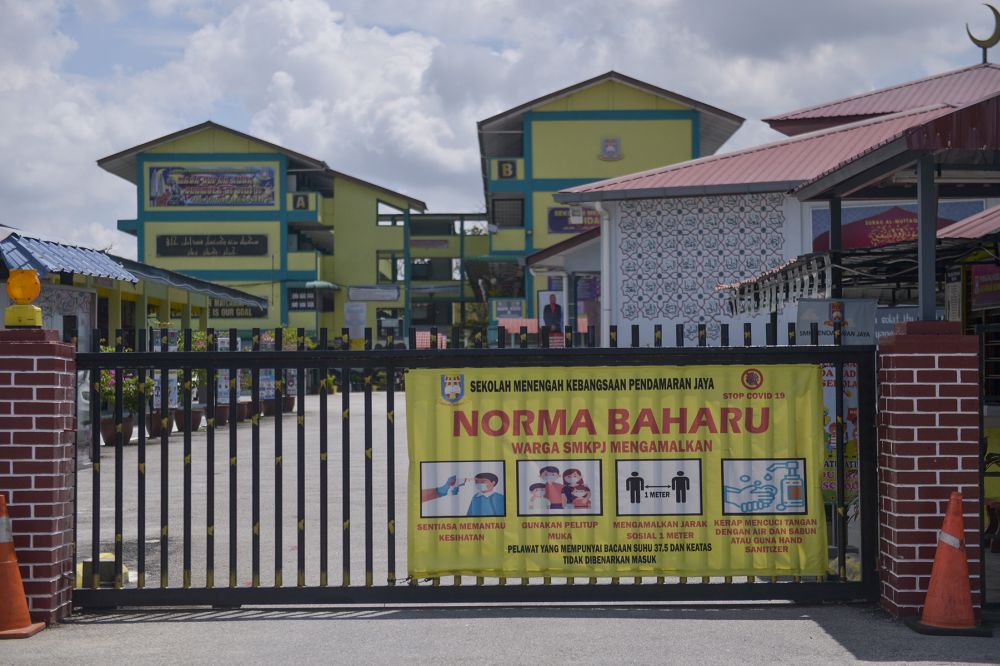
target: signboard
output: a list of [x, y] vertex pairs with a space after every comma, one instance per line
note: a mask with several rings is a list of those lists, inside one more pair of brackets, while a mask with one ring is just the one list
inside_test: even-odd
[[[260, 391], [259, 395], [261, 400], [276, 398], [276, 371], [272, 368], [262, 368], [259, 372], [259, 383]], [[293, 369], [285, 369], [277, 377], [282, 378], [284, 383], [281, 387], [283, 397], [293, 396], [297, 395], [297, 371]], [[260, 350], [265, 351], [274, 351], [276, 347], [274, 336], [266, 333], [260, 338]], [[295, 348], [294, 341], [284, 338], [281, 347], [286, 351]]]
[[[231, 390], [236, 392], [238, 399], [240, 388], [240, 375], [241, 371], [238, 369], [234, 371], [227, 368], [219, 368], [215, 371], [216, 377], [216, 394], [217, 404], [225, 406], [229, 404]], [[227, 335], [222, 335], [217, 338], [217, 350], [220, 352], [226, 352], [230, 351], [229, 339]], [[237, 337], [235, 350], [240, 350], [242, 347], [241, 340]], [[230, 382], [231, 372], [234, 382]]]
[[974, 264], [970, 270], [972, 283], [971, 288], [970, 308], [974, 310], [980, 310], [1000, 307], [1000, 267], [983, 264]]
[[550, 233], [576, 233], [589, 230], [600, 226], [601, 218], [600, 211], [582, 207], [582, 218], [572, 218], [570, 207], [549, 207], [548, 212], [548, 229]]
[[400, 287], [397, 285], [365, 285], [363, 286], [354, 286], [348, 287], [348, 300], [353, 301], [370, 301], [387, 302], [400, 300]]
[[209, 318], [235, 319], [252, 318], [265, 318], [269, 315], [267, 305], [263, 307], [229, 302], [215, 299], [210, 299], [209, 312]]
[[869, 299], [799, 299], [796, 326], [798, 344], [811, 344], [811, 323], [817, 323], [819, 330], [819, 344], [823, 345], [834, 344], [834, 324], [839, 321], [841, 325], [842, 345], [875, 345], [875, 319], [876, 301]]
[[[169, 409], [174, 409], [180, 407], [178, 392], [178, 374], [176, 370], [170, 370], [167, 375], [167, 399]], [[152, 409], [160, 410], [162, 392], [161, 379], [162, 371], [152, 371], [150, 376], [153, 380]], [[170, 352], [177, 352], [179, 343], [179, 330], [170, 328], [167, 332], [166, 348]], [[158, 336], [153, 345], [153, 350], [163, 351], [163, 341]]]
[[407, 408], [426, 417], [407, 421], [409, 449], [408, 561], [410, 576], [474, 575], [505, 576], [782, 575], [824, 575], [827, 569], [826, 525], [821, 488], [823, 445], [821, 372], [819, 365], [775, 365], [771, 366], [587, 367], [420, 369], [407, 374]]
[[[878, 340], [887, 335], [893, 335], [895, 331], [895, 324], [920, 320], [919, 306], [880, 306], [876, 308], [875, 329], [875, 335]], [[945, 311], [941, 308], [937, 308], [935, 312], [935, 320], [943, 320]]]
[[492, 306], [492, 320], [507, 319], [519, 319], [524, 318], [524, 307], [525, 303], [523, 299], [504, 298], [489, 299]]
[[962, 304], [962, 296], [964, 283], [962, 268], [959, 266], [954, 266], [947, 269], [945, 285], [945, 310], [947, 314], [946, 320], [961, 322], [963, 317]]
[[[842, 210], [841, 220], [843, 249], [867, 248], [916, 239], [918, 226], [916, 203], [911, 204], [885, 205], [846, 206]], [[937, 229], [941, 229], [969, 216], [984, 210], [985, 203], [980, 201], [952, 201], [940, 202], [938, 210]], [[830, 213], [827, 207], [812, 210], [813, 252], [821, 252], [829, 250]]]
[[497, 160], [497, 171], [498, 179], [502, 180], [515, 179], [517, 178], [517, 162], [514, 160]]
[[262, 207], [272, 207], [276, 206], [275, 166], [260, 164], [236, 163], [221, 165], [204, 165], [196, 163], [147, 166], [148, 182], [147, 207], [154, 208], [237, 206]]
[[230, 257], [263, 256], [268, 254], [268, 237], [264, 234], [187, 234], [183, 235], [156, 235], [156, 255], [162, 257]]
[[[859, 462], [858, 455], [859, 429], [858, 371], [855, 363], [844, 364], [842, 415], [844, 426], [844, 434], [843, 438], [845, 466], [845, 502], [849, 503], [856, 497], [859, 489]], [[823, 500], [829, 504], [836, 504], [837, 478], [837, 469], [836, 426], [831, 415], [836, 414], [836, 370], [834, 364], [822, 364], [823, 382], [823, 403], [824, 447], [825, 455], [822, 479]]]
[[367, 305], [363, 302], [348, 302], [344, 304], [344, 324], [349, 330], [349, 336], [353, 339], [363, 339], [365, 326], [367, 321]]

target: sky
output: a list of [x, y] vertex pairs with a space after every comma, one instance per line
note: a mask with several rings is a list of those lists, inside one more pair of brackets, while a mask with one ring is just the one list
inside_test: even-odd
[[725, 152], [780, 138], [760, 118], [978, 63], [982, 52], [968, 40], [965, 24], [982, 39], [994, 28], [992, 13], [977, 0], [580, 0], [251, 0], [77, 0], [0, 0], [0, 223], [38, 235], [135, 257], [135, 238], [117, 231], [116, 220], [136, 217], [135, 186], [97, 167], [98, 159], [208, 119], [325, 161], [335, 169], [423, 200], [433, 213], [484, 210], [475, 121], [612, 69], [747, 118], [747, 122], [721, 150]]

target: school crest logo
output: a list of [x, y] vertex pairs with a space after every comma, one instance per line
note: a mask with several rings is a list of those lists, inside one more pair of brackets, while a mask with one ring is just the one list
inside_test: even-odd
[[624, 155], [622, 154], [620, 137], [602, 137], [601, 142], [601, 149], [597, 159], [605, 161], [615, 161], [623, 159]]
[[451, 404], [457, 404], [464, 396], [464, 375], [460, 374], [456, 375], [441, 375], [441, 395], [444, 400]]

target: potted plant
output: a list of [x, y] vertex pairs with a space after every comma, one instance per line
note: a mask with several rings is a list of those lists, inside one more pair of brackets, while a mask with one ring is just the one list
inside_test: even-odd
[[146, 419], [146, 429], [150, 438], [159, 438], [165, 428], [168, 435], [172, 433], [174, 428], [174, 424], [173, 411], [168, 409], [165, 415], [161, 416], [158, 403], [147, 410]]
[[116, 426], [113, 413], [117, 386], [121, 382], [122, 400], [122, 429], [123, 441], [126, 445], [130, 442], [134, 429], [134, 414], [138, 411], [139, 401], [144, 398], [152, 389], [152, 379], [148, 377], [141, 387], [137, 377], [134, 373], [122, 371], [120, 375], [117, 369], [102, 369], [98, 379], [98, 390], [102, 406], [102, 414], [100, 426], [101, 434], [105, 445], [115, 445]]

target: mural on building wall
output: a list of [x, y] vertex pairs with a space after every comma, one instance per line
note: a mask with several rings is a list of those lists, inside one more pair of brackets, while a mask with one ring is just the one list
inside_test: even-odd
[[64, 333], [64, 323], [68, 322], [67, 317], [76, 317], [75, 321], [79, 340], [79, 349], [89, 350], [91, 333], [94, 326], [93, 308], [95, 295], [92, 291], [45, 283], [35, 304], [42, 309], [44, 329], [52, 329]]
[[192, 163], [148, 167], [148, 208], [167, 208], [193, 206], [275, 206], [275, 168], [260, 164], [202, 165]]
[[778, 265], [783, 259], [784, 195], [777, 193], [747, 195], [625, 201], [621, 203], [619, 251], [621, 258], [621, 276], [619, 290], [620, 315], [626, 321], [636, 322], [666, 320], [685, 324], [685, 337], [690, 340], [697, 338], [697, 324], [706, 324], [709, 339], [718, 341], [724, 319], [723, 297], [715, 291], [716, 285], [741, 280]]

